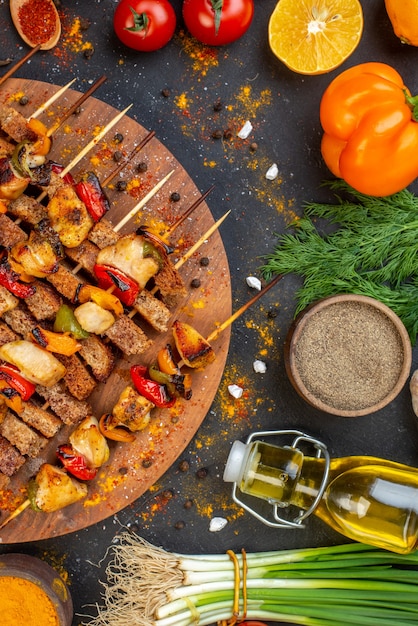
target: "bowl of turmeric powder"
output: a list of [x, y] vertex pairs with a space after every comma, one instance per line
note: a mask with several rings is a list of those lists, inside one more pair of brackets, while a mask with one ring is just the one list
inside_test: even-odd
[[412, 358], [412, 345], [407, 331], [401, 320], [388, 306], [371, 297], [351, 294], [341, 294], [325, 298], [309, 306], [296, 317], [290, 328], [285, 342], [284, 357], [286, 370], [291, 383], [300, 396], [311, 405], [324, 412], [343, 417], [355, 417], [373, 413], [383, 408], [398, 396], [405, 384], [410, 373]]
[[22, 624], [26, 626], [71, 626], [73, 617], [73, 604], [67, 586], [55, 569], [42, 560], [29, 555], [14, 553], [10, 554], [0, 555], [0, 593], [1, 621], [2, 626], [16, 626]]

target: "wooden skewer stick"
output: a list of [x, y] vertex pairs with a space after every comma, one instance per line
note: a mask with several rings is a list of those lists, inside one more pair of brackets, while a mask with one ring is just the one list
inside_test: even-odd
[[214, 189], [214, 185], [213, 185], [197, 199], [195, 201], [184, 214], [179, 217], [164, 233], [162, 237], [166, 240], [178, 227], [182, 223], [191, 215], [194, 211], [206, 198]]
[[33, 48], [21, 59], [8, 70], [0, 79], [0, 86], [10, 77], [25, 63], [40, 49], [41, 45], [42, 44], [38, 44], [37, 46]]
[[76, 81], [76, 77], [69, 82], [57, 91], [31, 115], [29, 119], [38, 117], [45, 111], [57, 100], [63, 95], [68, 88], [72, 86], [72, 84]]
[[0, 530], [4, 528], [8, 523], [14, 519], [24, 511], [30, 504], [30, 500], [26, 499], [23, 503], [16, 508], [0, 525]]
[[127, 159], [122, 161], [115, 170], [112, 171], [102, 183], [102, 187], [107, 186], [124, 168], [133, 158], [155, 135], [155, 131], [150, 131], [139, 144], [135, 147], [127, 158]]
[[49, 137], [62, 125], [64, 121], [68, 119], [94, 92], [107, 80], [107, 77], [103, 75], [83, 94], [79, 97], [55, 124], [48, 130], [47, 135]]
[[214, 232], [219, 228], [222, 223], [228, 216], [232, 212], [229, 210], [207, 230], [205, 234], [201, 236], [197, 242], [178, 260], [174, 267], [178, 269], [187, 261]]
[[217, 339], [219, 335], [247, 310], [258, 300], [263, 296], [276, 284], [283, 278], [283, 275], [278, 275], [273, 279], [251, 299], [247, 303], [242, 306], [226, 320], [215, 329], [207, 338], [207, 340], [209, 343]]
[[168, 174], [153, 187], [148, 194], [141, 199], [139, 203], [128, 212], [113, 228], [114, 232], [119, 232], [123, 227], [140, 209], [144, 207], [147, 203], [159, 190], [168, 180], [174, 172], [172, 169]]

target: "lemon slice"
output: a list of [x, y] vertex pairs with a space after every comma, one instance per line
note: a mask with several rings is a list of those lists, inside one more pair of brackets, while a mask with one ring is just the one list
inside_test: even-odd
[[363, 29], [363, 15], [361, 6], [358, 0], [279, 0], [269, 20], [268, 33], [270, 46], [275, 55], [289, 68], [297, 73], [314, 75], [329, 72], [343, 63], [356, 48], [361, 38]]

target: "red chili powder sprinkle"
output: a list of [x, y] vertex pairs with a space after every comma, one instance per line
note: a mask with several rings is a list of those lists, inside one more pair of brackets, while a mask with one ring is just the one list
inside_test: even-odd
[[22, 31], [29, 40], [36, 45], [46, 43], [54, 33], [56, 25], [56, 15], [50, 1], [48, 0], [30, 0], [22, 5], [19, 10], [18, 15]]

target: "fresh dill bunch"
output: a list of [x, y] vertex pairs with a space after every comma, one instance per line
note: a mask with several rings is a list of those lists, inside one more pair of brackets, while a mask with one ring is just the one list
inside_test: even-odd
[[303, 278], [303, 284], [296, 293], [297, 303], [296, 314], [313, 302], [324, 297], [341, 293], [352, 293], [370, 296], [389, 306], [402, 320], [414, 345], [418, 331], [418, 264], [417, 243], [418, 221], [418, 198], [407, 190], [385, 197], [371, 197], [357, 192], [342, 181], [334, 181], [328, 184], [333, 191], [346, 193], [347, 197], [336, 196], [336, 204], [312, 203], [306, 204], [303, 218], [292, 222], [293, 233], [278, 234], [278, 243], [273, 253], [265, 256], [261, 271], [267, 280], [278, 274], [294, 273]]

